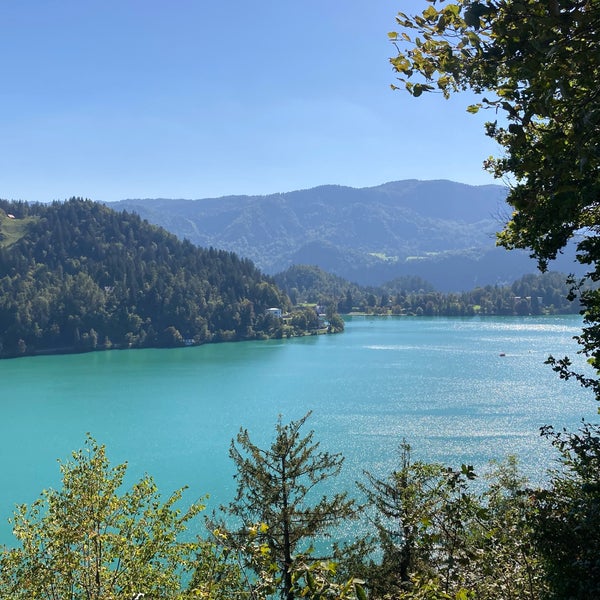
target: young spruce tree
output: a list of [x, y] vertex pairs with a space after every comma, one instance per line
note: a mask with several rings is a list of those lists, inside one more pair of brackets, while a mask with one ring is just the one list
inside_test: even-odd
[[332, 528], [355, 515], [354, 501], [347, 498], [347, 494], [320, 495], [315, 487], [339, 474], [343, 461], [342, 455], [319, 451], [319, 443], [313, 440], [313, 430], [303, 437], [300, 431], [311, 412], [302, 418], [285, 425], [279, 420], [276, 426], [276, 436], [270, 447], [263, 449], [253, 443], [247, 430], [242, 428], [230, 447], [230, 455], [237, 468], [237, 492], [234, 501], [222, 508], [228, 516], [229, 529], [223, 537], [239, 552], [247, 568], [254, 570], [264, 585], [265, 574], [272, 570], [274, 575], [272, 581], [284, 600], [291, 600], [299, 594], [297, 583], [307, 572], [307, 565], [324, 558], [313, 555], [312, 542], [330, 537]]

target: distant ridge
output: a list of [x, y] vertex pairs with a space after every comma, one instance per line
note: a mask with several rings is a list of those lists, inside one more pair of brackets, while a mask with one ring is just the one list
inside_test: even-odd
[[[536, 270], [536, 264], [523, 252], [508, 252], [495, 246], [495, 235], [509, 211], [505, 203], [506, 187], [496, 185], [473, 186], [445, 180], [422, 181], [411, 179], [364, 188], [325, 185], [309, 189], [262, 196], [230, 196], [194, 200], [172, 199], [130, 199], [110, 204], [115, 207], [137, 212], [141, 217], [201, 246], [228, 250], [250, 259], [265, 273], [276, 274], [295, 264], [313, 264], [327, 271], [364, 285], [377, 285], [399, 276], [421, 276], [442, 291], [466, 290], [478, 285], [508, 282]], [[571, 272], [574, 267], [568, 259], [551, 267]]]

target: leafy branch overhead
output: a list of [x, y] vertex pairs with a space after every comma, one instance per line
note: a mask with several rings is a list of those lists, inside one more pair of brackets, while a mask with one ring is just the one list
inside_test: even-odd
[[[396, 17], [399, 31], [389, 34], [398, 51], [390, 61], [406, 90], [416, 98], [425, 92], [439, 92], [445, 96], [469, 89], [479, 95], [479, 102], [467, 108], [471, 113], [485, 107], [493, 110], [493, 120], [486, 124], [486, 134], [500, 144], [501, 156], [487, 160], [484, 165], [494, 176], [511, 182], [507, 200], [514, 210], [502, 232], [498, 234], [498, 243], [508, 248], [530, 249], [543, 271], [572, 238], [577, 237], [578, 262], [589, 266], [588, 278], [595, 282], [600, 280], [600, 243], [598, 239], [600, 176], [600, 114], [598, 81], [600, 73], [600, 3], [596, 0], [460, 0], [452, 2], [429, 0], [421, 14], [411, 16], [401, 13]], [[596, 371], [600, 366], [600, 336], [597, 331], [599, 298], [596, 292], [582, 294], [587, 325], [580, 340]]]
[[600, 157], [597, 144], [600, 124], [598, 105], [599, 44], [598, 33], [599, 18], [597, 1], [493, 1], [462, 0], [457, 2], [429, 2], [422, 14], [410, 17], [401, 12], [396, 19], [401, 31], [389, 34], [399, 52], [390, 60], [406, 89], [415, 97], [427, 92], [439, 91], [446, 97], [455, 92], [469, 90], [481, 95], [480, 102], [468, 108], [473, 112], [482, 107], [493, 108], [498, 120], [487, 124], [487, 134], [499, 143], [505, 155], [487, 162], [487, 168], [498, 177], [510, 175], [514, 180], [508, 200], [517, 210], [499, 240], [508, 247], [530, 248], [542, 263], [552, 258], [574, 232], [582, 227], [594, 226], [597, 215], [595, 204], [598, 192], [597, 174]]

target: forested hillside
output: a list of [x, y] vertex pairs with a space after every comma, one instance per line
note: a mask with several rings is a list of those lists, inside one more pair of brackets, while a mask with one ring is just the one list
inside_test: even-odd
[[142, 220], [135, 214], [114, 211], [101, 204], [81, 199], [73, 199], [49, 205], [0, 201], [0, 357], [34, 353], [81, 351], [99, 348], [167, 346], [214, 341], [262, 338], [281, 334], [281, 324], [265, 311], [271, 307], [289, 308], [289, 299], [248, 260], [226, 251], [200, 248]]
[[371, 294], [380, 297], [385, 294], [434, 292], [434, 287], [428, 282], [416, 276], [406, 276], [397, 278], [380, 286], [363, 286], [327, 272], [314, 265], [294, 265], [282, 272], [274, 275], [274, 280], [278, 287], [287, 293], [293, 303], [315, 303], [323, 305], [337, 304], [339, 312], [345, 313], [352, 312], [352, 306], [367, 306], [368, 299]]
[[514, 315], [569, 313], [579, 313], [580, 303], [568, 300], [570, 287], [565, 274], [554, 272], [526, 275], [507, 285], [492, 285], [480, 286], [468, 291], [457, 293], [447, 293], [436, 291], [430, 283], [420, 278], [407, 276], [397, 278], [380, 286], [361, 286], [325, 272], [317, 266], [296, 265], [274, 276], [275, 283], [289, 295], [293, 302], [311, 302], [334, 307], [339, 313], [363, 312], [373, 314], [393, 314], [439, 316]]

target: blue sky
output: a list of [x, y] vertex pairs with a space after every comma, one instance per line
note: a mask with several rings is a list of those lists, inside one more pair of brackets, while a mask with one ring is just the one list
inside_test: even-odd
[[[450, 179], [471, 184], [495, 183], [482, 168], [482, 161], [497, 149], [484, 135], [483, 123], [490, 115], [468, 115], [464, 109], [471, 99], [461, 95], [447, 102], [440, 96], [415, 99], [389, 87], [396, 80], [388, 61], [394, 50], [386, 34], [395, 28], [395, 12], [408, 9], [406, 1], [374, 0], [261, 0], [257, 2], [188, 0], [0, 0], [0, 198], [36, 201], [62, 200], [75, 195], [103, 201], [145, 197], [200, 198], [236, 194], [266, 194], [329, 184], [363, 187], [401, 179]], [[416, 11], [424, 2], [413, 0], [409, 4]]]

